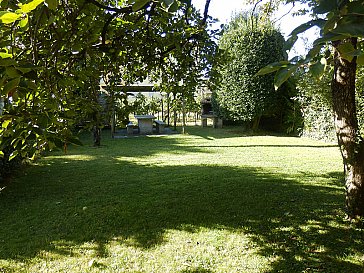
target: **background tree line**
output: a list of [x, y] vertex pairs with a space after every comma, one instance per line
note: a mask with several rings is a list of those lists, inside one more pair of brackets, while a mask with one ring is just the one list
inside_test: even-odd
[[[43, 151], [61, 146], [66, 152], [68, 143], [80, 144], [72, 130], [80, 118], [87, 118], [94, 133], [94, 145], [100, 145], [100, 129], [102, 125], [99, 98], [99, 83], [102, 76], [111, 87], [116, 87], [120, 82], [126, 85], [144, 79], [148, 74], [153, 79], [161, 80], [160, 88], [164, 92], [172, 94], [174, 99], [180, 96], [183, 106], [214, 61], [214, 67], [211, 71], [211, 86], [215, 93], [215, 112], [228, 120], [244, 122], [248, 128], [257, 129], [262, 120], [274, 121], [275, 126], [293, 132], [301, 128], [303, 133], [318, 130], [328, 135], [332, 129], [324, 124], [333, 112], [335, 134], [343, 157], [346, 182], [348, 215], [352, 219], [364, 216], [364, 144], [362, 136], [363, 74], [361, 66], [364, 62], [364, 5], [363, 0], [343, 1], [329, 0], [307, 1], [312, 20], [296, 28], [286, 42], [268, 18], [279, 1], [268, 1], [250, 14], [238, 16], [225, 28], [217, 51], [213, 37], [216, 33], [205, 28], [210, 20], [208, 13], [208, 0], [202, 17], [188, 0], [134, 0], [114, 2], [91, 0], [34, 0], [29, 2], [4, 0], [0, 4], [1, 37], [0, 54], [0, 91], [1, 105], [0, 154], [3, 164], [18, 159], [34, 157]], [[320, 37], [314, 41], [308, 54], [287, 60], [286, 50], [294, 44], [300, 34], [313, 26], [320, 27]], [[319, 88], [312, 89], [317, 84], [314, 79], [320, 79]], [[110, 98], [116, 92], [110, 88]], [[312, 78], [306, 76], [307, 71], [312, 74]], [[325, 87], [329, 81], [329, 93]]]
[[[212, 19], [208, 15], [209, 0], [202, 16], [188, 0], [175, 1], [167, 0], [145, 1], [146, 0], [112, 1], [82, 0], [42, 0], [20, 1], [0, 1], [0, 83], [1, 115], [0, 139], [1, 175], [5, 172], [9, 163], [28, 158], [33, 158], [44, 151], [60, 148], [66, 150], [69, 143], [80, 144], [75, 133], [75, 125], [87, 121], [85, 129], [94, 130], [94, 145], [100, 145], [100, 130], [103, 124], [102, 106], [100, 104], [100, 82], [102, 78], [109, 87], [109, 97], [124, 96], [116, 92], [117, 87], [140, 81], [149, 76], [160, 81], [168, 87], [183, 80], [189, 91], [198, 82], [208, 63], [209, 53], [214, 47], [213, 32], [206, 30]], [[117, 100], [112, 98], [111, 104], [115, 104]]]
[[[224, 26], [221, 37], [218, 42], [219, 48], [211, 75], [210, 87], [213, 91], [213, 98], [214, 112], [225, 120], [225, 124], [235, 124], [243, 126], [248, 130], [270, 130], [328, 141], [336, 141], [330, 86], [333, 70], [329, 70], [318, 77], [314, 76], [305, 68], [297, 69], [292, 77], [275, 91], [273, 74], [259, 76], [255, 75], [261, 68], [271, 63], [288, 60], [284, 39], [278, 27], [274, 25], [269, 16], [261, 11], [257, 13], [252, 11], [236, 14], [228, 25]], [[363, 128], [364, 115], [363, 108], [363, 69], [359, 67], [356, 87], [359, 125]]]

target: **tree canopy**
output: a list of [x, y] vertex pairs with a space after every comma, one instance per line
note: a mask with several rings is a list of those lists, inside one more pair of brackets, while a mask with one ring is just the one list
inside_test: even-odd
[[4, 103], [3, 112], [1, 116], [0, 145], [0, 156], [8, 160], [18, 157], [31, 157], [46, 149], [52, 149], [56, 147], [66, 147], [68, 143], [80, 144], [73, 132], [74, 125], [80, 122], [80, 117], [88, 119], [90, 127], [99, 129], [102, 124], [102, 119], [100, 115], [99, 92], [100, 79], [114, 79], [114, 85], [131, 83], [143, 80], [147, 75], [157, 76], [177, 65], [181, 75], [185, 75], [187, 70], [194, 73], [194, 77], [198, 77], [208, 63], [206, 50], [213, 45], [206, 28], [211, 20], [207, 13], [210, 1], [206, 0], [206, 7], [203, 15], [199, 14], [189, 0], [137, 0], [133, 1], [61, 0], [33, 0], [26, 3], [22, 1], [0, 1], [0, 38], [0, 97]]
[[260, 117], [264, 115], [271, 116], [279, 112], [280, 100], [281, 92], [275, 92], [273, 82], [274, 78], [272, 75], [258, 76], [254, 76], [260, 68], [272, 62], [278, 61], [284, 58], [284, 49], [283, 51], [284, 38], [267, 17], [248, 13], [242, 13], [235, 17], [224, 30], [223, 34], [219, 42], [219, 47], [222, 56], [221, 61], [217, 68], [221, 78], [216, 90], [214, 98], [217, 106], [215, 111], [226, 120], [243, 121], [255, 121], [255, 130], [258, 126]]

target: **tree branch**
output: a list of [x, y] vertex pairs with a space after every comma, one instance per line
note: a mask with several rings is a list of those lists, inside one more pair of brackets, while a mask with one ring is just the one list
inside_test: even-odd
[[257, 7], [259, 3], [260, 3], [264, 0], [260, 0], [256, 2], [253, 8], [251, 13], [251, 17], [253, 17]]
[[94, 5], [102, 9], [119, 13], [129, 14], [133, 12], [132, 7], [133, 6], [128, 6], [121, 8], [112, 7], [104, 5], [95, 0], [86, 0], [86, 2]]
[[206, 0], [205, 6], [204, 10], [203, 17], [201, 24], [201, 25], [205, 25], [207, 21], [208, 15], [209, 7], [211, 0]]
[[279, 18], [278, 19], [273, 21], [273, 23], [275, 23], [279, 21], [284, 17], [288, 15], [293, 9], [295, 6], [295, 2], [292, 2], [292, 6], [288, 12], [284, 14]]
[[102, 46], [105, 46], [106, 40], [106, 34], [109, 26], [113, 19], [117, 17], [120, 14], [118, 13], [113, 13], [115, 14], [111, 14], [109, 18], [108, 18], [103, 27], [101, 34], [102, 42]]

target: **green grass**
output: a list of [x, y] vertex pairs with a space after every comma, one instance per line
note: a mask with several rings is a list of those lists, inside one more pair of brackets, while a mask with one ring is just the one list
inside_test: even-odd
[[364, 272], [364, 231], [344, 220], [344, 191], [341, 160], [338, 149], [335, 145], [305, 139], [276, 136], [245, 136], [236, 129], [215, 130], [190, 127], [187, 135], [173, 135], [158, 137], [140, 137], [110, 140], [106, 131], [101, 148], [92, 148], [88, 138], [84, 147], [71, 147], [68, 154], [52, 153], [15, 177], [0, 194], [0, 272], [200, 272]]

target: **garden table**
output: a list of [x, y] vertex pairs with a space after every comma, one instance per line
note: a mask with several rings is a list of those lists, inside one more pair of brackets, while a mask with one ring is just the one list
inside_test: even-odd
[[156, 117], [152, 115], [135, 115], [134, 117], [136, 118], [138, 122], [139, 132], [141, 134], [152, 134], [153, 132], [153, 120], [157, 118]]

